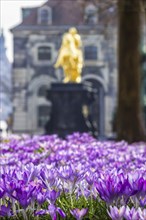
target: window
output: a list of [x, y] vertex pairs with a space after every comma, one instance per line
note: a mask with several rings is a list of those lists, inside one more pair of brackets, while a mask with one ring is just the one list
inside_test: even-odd
[[44, 7], [39, 9], [38, 19], [38, 23], [43, 25], [52, 24], [52, 9], [50, 7], [46, 6], [44, 6]]
[[88, 5], [85, 9], [85, 22], [90, 25], [91, 24], [97, 24], [97, 9], [94, 5], [90, 4], [92, 5]]
[[49, 19], [48, 9], [47, 11], [47, 9], [42, 9], [41, 12], [41, 16], [40, 14], [41, 18], [41, 24], [47, 24]]
[[46, 123], [50, 117], [50, 109], [51, 111], [50, 106], [41, 105], [43, 106], [38, 106], [38, 127], [44, 127]]
[[95, 46], [86, 46], [84, 49], [84, 56], [85, 60], [97, 60], [97, 47]]
[[46, 97], [47, 93], [47, 87], [45, 86], [41, 86], [38, 91], [38, 96], [41, 97]]
[[47, 42], [39, 42], [34, 45], [33, 61], [34, 65], [39, 66], [45, 66], [43, 65], [48, 66], [53, 65], [55, 56], [54, 57], [55, 53], [54, 54], [55, 50], [55, 45], [53, 43]]
[[23, 20], [28, 17], [31, 13], [33, 9], [31, 8], [22, 8], [22, 14]]
[[48, 60], [48, 61], [52, 59], [52, 54], [51, 47], [47, 46], [42, 46], [38, 47], [38, 60], [44, 61], [42, 60]]

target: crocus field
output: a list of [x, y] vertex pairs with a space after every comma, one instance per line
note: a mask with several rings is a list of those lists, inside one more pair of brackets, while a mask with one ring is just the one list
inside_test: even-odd
[[1, 171], [0, 176], [0, 219], [27, 220], [52, 220], [60, 220], [64, 219], [71, 220], [75, 219], [79, 220], [83, 219], [90, 220], [146, 220], [146, 143], [136, 143], [129, 145], [124, 141], [119, 142], [109, 141], [99, 141], [88, 134], [83, 134], [76, 133], [67, 136], [65, 140], [61, 139], [57, 135], [43, 136], [36, 136], [30, 137], [26, 135], [19, 136], [17, 135], [12, 135], [6, 139], [1, 139], [0, 160]]

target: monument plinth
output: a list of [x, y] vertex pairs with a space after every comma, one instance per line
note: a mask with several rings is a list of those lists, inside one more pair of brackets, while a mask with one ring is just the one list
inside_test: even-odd
[[65, 136], [74, 132], [88, 132], [91, 130], [90, 129], [87, 122], [88, 118], [86, 118], [83, 111], [84, 107], [89, 105], [89, 104], [94, 98], [94, 94], [92, 90], [87, 85], [80, 83], [66, 83], [68, 84], [60, 83], [53, 83], [48, 91], [47, 95], [47, 99], [52, 102], [52, 107], [50, 120], [47, 123], [45, 128], [46, 130], [46, 134], [57, 134], [61, 137], [65, 137]]

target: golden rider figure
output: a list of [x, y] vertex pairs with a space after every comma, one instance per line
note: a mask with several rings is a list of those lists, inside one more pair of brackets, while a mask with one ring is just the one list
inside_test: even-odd
[[56, 67], [54, 68], [62, 67], [64, 72], [64, 78], [63, 82], [66, 83], [71, 82], [80, 83], [81, 81], [81, 74], [83, 66], [83, 56], [81, 48], [82, 44], [80, 35], [78, 33], [76, 28], [72, 27], [73, 28], [70, 28], [68, 32], [63, 35], [62, 44], [60, 48], [57, 60], [54, 66]]

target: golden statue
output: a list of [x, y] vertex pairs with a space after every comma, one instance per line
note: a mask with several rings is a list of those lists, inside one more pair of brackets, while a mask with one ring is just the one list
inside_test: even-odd
[[58, 58], [54, 66], [56, 67], [54, 68], [62, 67], [64, 72], [65, 77], [63, 81], [64, 83], [73, 82], [77, 83], [81, 82], [81, 74], [83, 66], [83, 56], [81, 48], [82, 44], [80, 35], [78, 33], [76, 28], [72, 27], [73, 28], [70, 28], [68, 32], [63, 35], [62, 44], [59, 51]]

